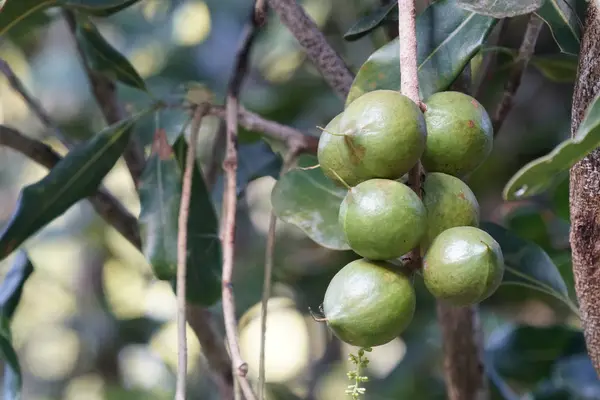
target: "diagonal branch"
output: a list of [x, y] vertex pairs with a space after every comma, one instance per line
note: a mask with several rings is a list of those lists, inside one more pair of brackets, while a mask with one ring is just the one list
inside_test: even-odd
[[498, 105], [492, 120], [494, 130], [494, 134], [498, 134], [505, 120], [513, 106], [515, 95], [519, 87], [527, 66], [534, 53], [536, 43], [544, 22], [541, 18], [532, 12], [518, 54], [516, 58], [508, 80], [505, 85], [501, 101]]
[[[76, 37], [77, 23], [74, 12], [65, 9], [64, 14], [76, 44], [76, 48], [85, 71], [89, 79], [93, 94], [108, 124], [112, 125], [128, 117], [123, 107], [118, 101], [115, 82], [98, 72], [93, 70], [88, 63], [81, 45]], [[143, 149], [137, 138], [132, 137], [123, 155], [128, 168], [136, 186], [143, 171], [145, 163], [145, 159]]]
[[247, 378], [248, 366], [241, 356], [239, 349], [234, 295], [232, 280], [234, 264], [237, 197], [237, 165], [238, 161], [237, 148], [237, 139], [239, 104], [239, 93], [247, 71], [251, 46], [256, 36], [258, 25], [253, 9], [249, 22], [245, 26], [236, 55], [233, 74], [229, 84], [226, 100], [226, 154], [223, 166], [225, 173], [225, 188], [223, 198], [223, 229], [222, 233], [223, 257], [222, 286], [222, 302], [226, 334], [232, 361], [232, 366], [238, 382], [246, 400], [252, 400], [257, 399]]
[[319, 29], [315, 23], [306, 13], [300, 4], [295, 0], [269, 0], [269, 5], [278, 15], [283, 24], [288, 28], [305, 50], [308, 57], [316, 66], [329, 85], [342, 99], [346, 98], [354, 79], [353, 75], [343, 60], [329, 44], [324, 35]]

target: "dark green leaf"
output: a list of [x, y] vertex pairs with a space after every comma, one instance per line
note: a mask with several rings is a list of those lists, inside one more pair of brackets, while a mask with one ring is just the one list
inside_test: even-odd
[[103, 179], [113, 167], [123, 152], [129, 141], [132, 126], [140, 115], [120, 122], [106, 129], [87, 142], [80, 145], [71, 151], [41, 180], [22, 189], [16, 209], [7, 225], [0, 234], [0, 259], [4, 258], [13, 251], [28, 238], [67, 210], [78, 201], [93, 194]]
[[138, 189], [141, 209], [139, 220], [143, 253], [150, 264], [156, 277], [162, 280], [176, 279], [177, 263], [177, 245], [178, 219], [180, 206], [182, 177], [180, 168], [167, 141], [164, 131], [158, 130], [153, 146], [153, 151], [148, 159], [139, 183]]
[[13, 400], [20, 399], [21, 395], [21, 382], [22, 384], [21, 372], [17, 355], [12, 344], [12, 338], [10, 324], [15, 311], [19, 303], [24, 285], [27, 280], [33, 271], [33, 266], [24, 251], [20, 251], [17, 255], [14, 262], [9, 271], [6, 275], [0, 287], [0, 358], [5, 362], [4, 374], [3, 395], [3, 399], [8, 400]]
[[543, 214], [543, 210], [539, 207], [535, 205], [528, 205], [516, 208], [509, 212], [504, 219], [504, 223], [508, 229], [521, 238], [535, 243], [544, 249], [549, 250], [552, 248], [552, 241], [549, 230], [549, 227]]
[[504, 187], [503, 195], [506, 200], [520, 199], [540, 194], [550, 188], [562, 174], [600, 145], [600, 97], [596, 97], [588, 109], [585, 117], [574, 137], [564, 141], [547, 155], [530, 162], [519, 170]]
[[77, 38], [84, 52], [90, 67], [94, 70], [103, 74], [112, 80], [116, 80], [133, 87], [142, 90], [146, 91], [146, 86], [144, 81], [127, 59], [106, 41], [97, 29], [89, 20], [81, 18], [78, 22], [77, 29]]
[[[339, 208], [347, 190], [336, 185], [321, 172], [320, 168], [310, 170], [292, 169], [280, 178], [272, 190], [271, 199], [273, 210], [277, 217], [300, 228], [314, 241], [324, 247], [336, 250], [350, 250], [338, 221]], [[308, 166], [318, 164], [315, 157], [305, 157], [302, 164]]]
[[534, 383], [548, 375], [557, 359], [582, 351], [585, 347], [583, 335], [581, 331], [562, 326], [540, 327], [507, 325], [494, 332], [488, 340], [488, 352], [491, 361], [498, 372], [504, 377], [525, 383]]
[[570, 221], [569, 189], [569, 176], [567, 175], [562, 180], [554, 189], [551, 200], [553, 209], [556, 215], [567, 221]]
[[457, 0], [457, 4], [463, 9], [485, 15], [497, 18], [505, 18], [530, 13], [540, 8], [544, 0], [504, 0], [500, 1], [496, 0]]
[[532, 65], [538, 69], [546, 78], [554, 82], [561, 83], [571, 83], [575, 81], [578, 63], [577, 57], [569, 54], [556, 54], [558, 55], [536, 56], [531, 59]]
[[543, 19], [550, 29], [555, 40], [562, 52], [574, 55], [578, 55], [580, 47], [581, 26], [577, 14], [576, 9], [575, 0], [546, 0], [542, 6], [536, 13], [541, 19]]
[[483, 222], [480, 227], [490, 234], [500, 244], [504, 257], [506, 270], [502, 284], [524, 286], [548, 294], [562, 301], [577, 314], [577, 308], [570, 299], [566, 285], [555, 264], [545, 251], [537, 245], [516, 236], [505, 228], [490, 222]]
[[345, 33], [344, 38], [349, 41], [357, 40], [366, 35], [384, 23], [388, 15], [393, 12], [397, 12], [397, 1], [392, 1], [392, 2], [361, 18]]
[[[219, 237], [219, 225], [210, 195], [200, 170], [197, 165], [193, 172], [189, 215], [188, 220], [188, 238], [187, 245], [188, 251], [187, 264], [186, 297], [188, 301], [209, 307], [221, 298], [221, 282], [222, 262], [221, 243]], [[180, 136], [175, 143], [173, 148], [180, 172], [179, 183], [183, 174], [187, 152], [187, 146], [184, 136]]]
[[33, 13], [57, 6], [62, 6], [97, 16], [108, 16], [124, 9], [138, 2], [140, 0], [8, 0], [0, 13], [0, 37], [12, 27], [22, 21]]
[[[417, 28], [419, 78], [421, 97], [426, 100], [430, 95], [448, 88], [479, 49], [497, 21], [496, 19], [464, 10], [458, 7], [455, 0], [439, 0], [429, 7], [417, 18]], [[398, 37], [373, 53], [361, 67], [352, 86], [346, 102], [348, 104], [365, 93], [373, 90], [382, 89], [398, 90], [400, 86], [399, 65], [399, 52]]]

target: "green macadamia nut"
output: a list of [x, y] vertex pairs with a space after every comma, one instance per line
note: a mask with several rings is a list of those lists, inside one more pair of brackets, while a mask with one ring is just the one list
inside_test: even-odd
[[348, 243], [355, 252], [363, 257], [374, 260], [386, 260], [398, 258], [417, 246], [423, 237], [427, 225], [426, 210], [421, 200], [409, 187], [399, 182], [385, 179], [373, 179], [363, 182], [349, 190], [340, 207], [339, 220]]
[[423, 202], [427, 212], [427, 229], [423, 240], [421, 244], [421, 250], [424, 252], [433, 240], [441, 233], [450, 228], [460, 226], [473, 226], [477, 227], [479, 224], [479, 205], [475, 196], [467, 184], [455, 177], [444, 173], [431, 173], [426, 175], [423, 185]]
[[423, 266], [423, 277], [426, 287], [436, 298], [457, 306], [464, 306], [479, 303], [493, 294], [501, 283], [505, 269], [503, 255], [499, 244], [487, 233], [479, 228], [463, 226], [447, 229], [435, 238], [425, 255]]
[[340, 340], [352, 345], [362, 347], [371, 347], [386, 344], [403, 332], [410, 323], [414, 315], [416, 300], [415, 293], [409, 276], [397, 266], [385, 262], [360, 259], [348, 264], [333, 277], [326, 291], [323, 304], [323, 311], [329, 327]]
[[434, 94], [426, 101], [427, 109], [425, 113], [425, 118], [427, 126], [427, 140], [426, 147], [421, 160], [424, 167], [428, 172], [441, 172], [460, 177], [464, 176], [477, 168], [490, 154], [493, 144], [493, 129], [491, 121], [484, 107], [475, 98], [459, 92], [448, 91]]
[[324, 173], [335, 182], [341, 180], [351, 187], [361, 182], [374, 178], [398, 179], [412, 168], [423, 154], [426, 141], [426, 126], [423, 114], [412, 100], [396, 91], [388, 90], [376, 90], [363, 95], [354, 101], [339, 115], [329, 123], [320, 137], [318, 155], [319, 163]]

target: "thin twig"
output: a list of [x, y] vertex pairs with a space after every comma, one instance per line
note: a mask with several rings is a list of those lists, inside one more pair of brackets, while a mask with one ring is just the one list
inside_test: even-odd
[[196, 164], [196, 144], [202, 119], [206, 114], [206, 106], [198, 106], [194, 112], [191, 134], [186, 157], [186, 162], [182, 186], [182, 192], [178, 222], [178, 240], [177, 263], [177, 319], [178, 341], [178, 367], [177, 371], [176, 400], [185, 400], [186, 396], [187, 366], [186, 307], [186, 269], [187, 247], [187, 228], [190, 202], [193, 171]]
[[305, 50], [308, 57], [316, 66], [329, 85], [341, 98], [345, 100], [352, 84], [354, 77], [344, 61], [329, 44], [324, 35], [319, 29], [315, 23], [306, 13], [300, 4], [295, 0], [269, 0], [269, 5], [278, 15], [281, 21], [296, 38]]
[[222, 283], [222, 304], [227, 338], [232, 361], [232, 367], [246, 400], [254, 400], [256, 397], [249, 382], [246, 377], [248, 370], [247, 364], [241, 357], [238, 341], [234, 294], [232, 282], [235, 248], [235, 237], [237, 198], [237, 137], [239, 105], [238, 98], [241, 87], [247, 71], [251, 46], [256, 36], [258, 25], [253, 11], [250, 20], [245, 26], [236, 55], [235, 63], [232, 77], [229, 83], [226, 101], [226, 156], [222, 166], [225, 172], [225, 187], [223, 197], [223, 227], [222, 234], [223, 260]]
[[492, 122], [494, 130], [494, 134], [498, 134], [505, 120], [513, 106], [515, 95], [519, 87], [527, 66], [534, 53], [535, 47], [538, 37], [543, 25], [543, 20], [534, 13], [531, 13], [529, 21], [518, 54], [515, 60], [508, 80], [505, 85], [502, 99], [498, 105], [493, 117]]
[[[88, 198], [95, 210], [106, 222], [112, 226], [137, 248], [141, 248], [141, 241], [136, 217], [129, 213], [119, 201], [110, 192], [103, 188], [99, 188], [97, 192]], [[5, 146], [17, 151], [47, 168], [51, 169], [62, 160], [62, 157], [49, 146], [43, 143], [25, 136], [16, 130], [5, 126], [0, 125], [0, 146]]]
[[[92, 92], [108, 124], [112, 125], [126, 118], [126, 113], [122, 105], [118, 101], [115, 82], [108, 78], [104, 75], [92, 69], [86, 59], [84, 51], [76, 37], [77, 21], [74, 13], [69, 10], [65, 10], [64, 15], [69, 27], [76, 45], [77, 51], [92, 88]], [[136, 187], [143, 171], [145, 164], [145, 159], [143, 149], [137, 138], [132, 137], [123, 154], [124, 159], [136, 186]]]
[[[478, 69], [478, 73], [474, 77], [474, 81], [471, 87], [472, 96], [479, 100], [481, 96], [486, 91], [493, 72], [493, 68], [496, 64], [498, 52], [494, 51], [483, 53], [483, 61]], [[508, 18], [503, 18], [498, 22], [496, 27], [494, 28], [496, 33], [494, 36], [490, 35], [488, 46], [497, 46], [502, 44], [505, 38], [510, 31], [509, 28], [509, 22]]]
[[[424, 111], [424, 103], [420, 101], [419, 92], [417, 54], [416, 25], [416, 10], [414, 0], [398, 0], [398, 12], [399, 20], [398, 25], [400, 50], [399, 48], [400, 58], [401, 93], [409, 98]], [[408, 184], [421, 199], [422, 196], [421, 183], [423, 170], [419, 160], [414, 167], [409, 171]], [[417, 245], [409, 254], [405, 259], [409, 268], [415, 270], [421, 268], [421, 256], [419, 247]]]
[[[261, 335], [259, 365], [258, 390], [258, 398], [263, 400], [265, 388], [265, 351], [267, 322], [268, 304], [271, 295], [272, 275], [274, 261], [275, 239], [277, 218], [272, 210], [270, 215], [265, 254], [265, 263], [263, 289], [261, 305]], [[296, 161], [300, 148], [290, 148], [287, 153], [281, 170], [280, 177], [292, 168]]]

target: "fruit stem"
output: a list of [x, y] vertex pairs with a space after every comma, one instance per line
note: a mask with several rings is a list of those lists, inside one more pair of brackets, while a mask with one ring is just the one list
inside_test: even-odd
[[324, 132], [333, 136], [337, 136], [344, 137], [348, 136], [347, 134], [339, 133], [334, 133], [320, 126], [317, 126], [317, 128], [323, 132]]
[[336, 177], [349, 191], [352, 190], [352, 187], [345, 182], [333, 169], [328, 169], [332, 172], [331, 173], [335, 175]]

